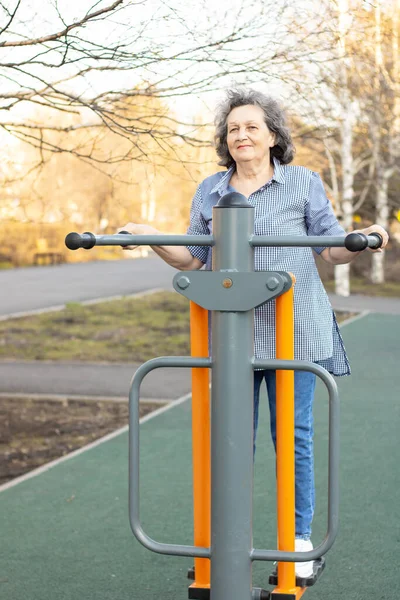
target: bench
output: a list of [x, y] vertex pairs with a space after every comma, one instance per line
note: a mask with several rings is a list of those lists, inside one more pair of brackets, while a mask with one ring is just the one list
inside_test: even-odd
[[36, 247], [36, 251], [33, 256], [34, 265], [45, 264], [59, 264], [64, 262], [64, 257], [63, 253], [56, 249], [49, 249], [47, 240], [45, 238], [41, 238], [37, 240]]

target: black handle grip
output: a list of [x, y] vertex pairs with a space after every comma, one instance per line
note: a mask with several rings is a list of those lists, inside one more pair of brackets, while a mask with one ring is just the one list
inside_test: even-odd
[[345, 238], [345, 245], [346, 249], [352, 252], [357, 252], [362, 251], [368, 247], [371, 248], [376, 249], [381, 247], [383, 242], [382, 236], [378, 233], [372, 233], [368, 236], [360, 232], [354, 232], [349, 234]]
[[[66, 236], [65, 240], [65, 244], [69, 250], [76, 250], [80, 248], [87, 249], [93, 248], [96, 244], [96, 237], [92, 232], [87, 232], [80, 234], [75, 232], [71, 232]], [[130, 232], [124, 230], [117, 233], [121, 234], [126, 234], [131, 235]]]
[[[381, 247], [383, 243], [383, 238], [378, 232], [374, 232], [368, 235], [368, 247], [373, 248], [371, 249], [376, 249]], [[376, 239], [371, 239], [371, 238], [375, 238]]]
[[93, 248], [96, 244], [96, 240], [95, 235], [89, 232], [84, 232], [86, 233], [80, 234], [75, 232], [71, 232], [66, 236], [65, 240], [65, 244], [69, 250], [76, 250], [80, 248], [89, 249]]
[[[123, 234], [132, 235], [129, 231], [123, 230], [122, 230], [117, 233], [119, 234]], [[122, 249], [123, 248], [125, 248], [128, 246], [125, 244], [121, 244]]]

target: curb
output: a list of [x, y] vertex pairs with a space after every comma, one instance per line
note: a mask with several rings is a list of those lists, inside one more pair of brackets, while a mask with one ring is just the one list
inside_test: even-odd
[[[118, 300], [126, 298], [136, 298], [164, 291], [169, 291], [162, 288], [153, 288], [151, 289], [133, 294], [112, 296], [94, 299], [78, 302], [76, 304], [87, 305], [97, 304], [110, 301]], [[56, 305], [45, 308], [29, 311], [16, 313], [10, 313], [7, 315], [0, 315], [0, 321], [5, 321], [10, 319], [27, 317], [28, 316], [32, 316], [49, 312], [55, 312], [63, 310], [68, 307], [66, 304]], [[70, 304], [75, 304], [71, 302]]]
[[[128, 396], [98, 396], [84, 395], [62, 394], [54, 394], [22, 393], [14, 393], [0, 392], [0, 398], [16, 400], [16, 401], [23, 400], [59, 402], [67, 405], [70, 402], [111, 402], [128, 403]], [[140, 403], [147, 404], [156, 404], [165, 405], [177, 401], [173, 399], [147, 398], [140, 398]]]

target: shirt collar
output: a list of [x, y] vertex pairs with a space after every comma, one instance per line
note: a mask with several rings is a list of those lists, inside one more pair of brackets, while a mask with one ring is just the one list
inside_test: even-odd
[[234, 164], [230, 166], [228, 170], [216, 184], [212, 189], [210, 193], [218, 192], [221, 197], [225, 193], [235, 169], [235, 165]]
[[[218, 192], [221, 196], [225, 194], [229, 184], [229, 182], [235, 170], [235, 164], [233, 164], [212, 189], [210, 193]], [[284, 169], [279, 160], [273, 157], [274, 173], [271, 181], [275, 181], [280, 184], [284, 184], [285, 180]]]
[[276, 157], [273, 157], [274, 170], [274, 174], [272, 178], [272, 180], [278, 182], [276, 183], [284, 184], [285, 182], [285, 178], [284, 167]]

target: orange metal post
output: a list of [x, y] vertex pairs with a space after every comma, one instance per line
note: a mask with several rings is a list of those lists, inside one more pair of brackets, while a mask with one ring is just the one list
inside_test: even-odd
[[[284, 551], [294, 551], [295, 529], [295, 462], [294, 429], [295, 424], [294, 411], [294, 371], [277, 371], [276, 380], [277, 460], [277, 512], [278, 534], [278, 549]], [[293, 287], [276, 299], [276, 359], [294, 360], [294, 340]], [[295, 563], [278, 562], [278, 587], [275, 591], [283, 593], [296, 593], [295, 571]]]
[[[193, 458], [193, 490], [194, 512], [194, 546], [210, 547], [211, 515], [210, 436], [210, 409], [209, 370], [205, 368], [193, 368], [192, 373], [192, 436]], [[208, 357], [208, 312], [193, 302], [190, 302], [191, 355], [198, 357]], [[195, 583], [190, 587], [210, 588], [210, 560], [203, 558], [195, 558]]]

